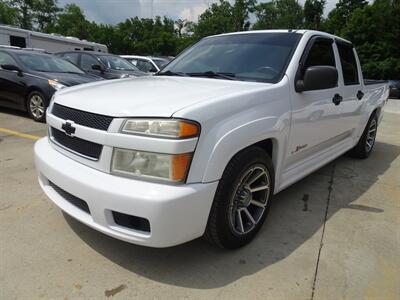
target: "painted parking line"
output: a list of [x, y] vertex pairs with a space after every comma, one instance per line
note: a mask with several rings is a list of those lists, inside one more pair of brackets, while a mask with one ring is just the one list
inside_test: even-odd
[[27, 134], [12, 130], [5, 128], [0, 128], [0, 132], [15, 136], [22, 138], [33, 140], [35, 140], [35, 141], [41, 138], [42, 137], [38, 136]]

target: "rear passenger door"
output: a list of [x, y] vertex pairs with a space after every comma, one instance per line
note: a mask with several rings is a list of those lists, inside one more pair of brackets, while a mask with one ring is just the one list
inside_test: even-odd
[[343, 100], [340, 106], [342, 110], [341, 121], [344, 128], [348, 131], [352, 133], [358, 128], [361, 116], [360, 112], [364, 98], [363, 86], [360, 66], [353, 45], [340, 40], [336, 40], [336, 45], [340, 59], [339, 76], [341, 88], [341, 93]]

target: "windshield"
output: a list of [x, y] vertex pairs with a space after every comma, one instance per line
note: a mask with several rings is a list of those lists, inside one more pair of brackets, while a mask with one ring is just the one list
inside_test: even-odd
[[139, 69], [125, 59], [121, 58], [117, 56], [107, 55], [101, 55], [103, 56], [99, 56], [99, 58], [104, 65], [109, 69], [116, 70], [122, 70], [127, 71], [125, 70], [132, 71], [138, 71]]
[[263, 82], [276, 82], [281, 79], [288, 63], [301, 35], [296, 33], [249, 33], [245, 34], [236, 34], [212, 37], [204, 39], [190, 48], [164, 68], [163, 72], [186, 74], [190, 76], [191, 74], [208, 73], [212, 72], [217, 73], [228, 74], [236, 80], [254, 81]]
[[63, 59], [53, 56], [47, 55], [20, 53], [17, 54], [19, 58], [26, 67], [32, 70], [41, 72], [62, 73], [70, 73], [85, 74], [83, 71], [71, 63]]
[[161, 69], [163, 67], [170, 62], [168, 61], [170, 60], [158, 58], [154, 58], [152, 59], [157, 66]]

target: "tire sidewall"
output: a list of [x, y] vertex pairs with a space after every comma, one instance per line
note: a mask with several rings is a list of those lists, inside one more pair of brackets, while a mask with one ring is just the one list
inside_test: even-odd
[[[219, 210], [217, 214], [217, 231], [224, 248], [238, 248], [250, 242], [261, 228], [269, 212], [274, 188], [274, 170], [270, 159], [265, 152], [260, 148], [257, 147], [249, 149], [245, 153], [240, 153], [230, 162], [225, 170], [218, 187], [214, 201], [219, 201]], [[230, 213], [231, 215], [230, 205], [238, 184], [245, 172], [251, 167], [258, 164], [260, 164], [266, 167], [270, 181], [270, 187], [267, 205], [260, 220], [256, 226], [248, 233], [239, 235], [233, 231], [230, 225]]]
[[[376, 136], [378, 125], [378, 118], [376, 114], [374, 114], [374, 115], [370, 117], [367, 124], [362, 136], [362, 142], [360, 145], [361, 148], [360, 149], [362, 153], [363, 151], [362, 156], [365, 158], [369, 157], [375, 145]], [[368, 133], [371, 123], [374, 119], [376, 122], [376, 130], [373, 144], [369, 151], [366, 150], [366, 145], [368, 134]]]

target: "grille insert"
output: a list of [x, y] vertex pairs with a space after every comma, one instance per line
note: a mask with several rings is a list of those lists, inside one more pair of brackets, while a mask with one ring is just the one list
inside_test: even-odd
[[62, 197], [67, 201], [73, 205], [89, 214], [90, 214], [90, 211], [87, 203], [83, 200], [67, 192], [53, 183], [54, 182], [49, 181], [49, 185]]
[[71, 137], [67, 135], [63, 132], [54, 128], [51, 128], [51, 134], [55, 142], [64, 147], [77, 153], [85, 156], [94, 160], [98, 160], [101, 154], [103, 146], [99, 144], [89, 141], [76, 137]]
[[66, 120], [70, 120], [80, 125], [96, 129], [107, 131], [113, 119], [112, 117], [83, 111], [67, 107], [54, 103], [52, 110], [52, 114], [62, 119]]

